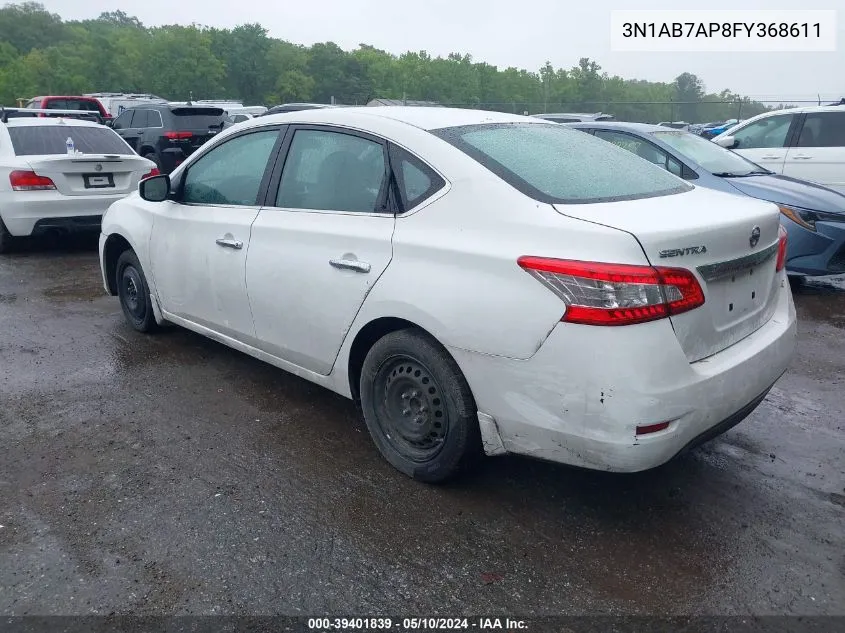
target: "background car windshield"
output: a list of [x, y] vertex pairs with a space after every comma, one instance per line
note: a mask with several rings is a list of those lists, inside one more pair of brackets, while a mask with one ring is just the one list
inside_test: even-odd
[[697, 163], [712, 173], [729, 173], [735, 175], [743, 175], [753, 172], [764, 171], [761, 167], [735, 153], [721, 147], [710, 141], [703, 138], [686, 132], [657, 131], [652, 133], [657, 138], [670, 146], [684, 156]]
[[518, 123], [514, 124], [485, 124], [442, 129], [432, 132], [463, 151], [519, 190], [535, 199], [550, 203], [590, 203], [660, 196], [689, 191], [692, 187], [664, 170], [614, 145], [580, 132], [555, 124]]
[[8, 130], [16, 156], [36, 155], [67, 154], [66, 142], [67, 138], [73, 138], [75, 150], [88, 154], [98, 154], [129, 155], [134, 153], [130, 147], [111, 129], [104, 127], [89, 127], [57, 125], [53, 126], [31, 126], [9, 127]]

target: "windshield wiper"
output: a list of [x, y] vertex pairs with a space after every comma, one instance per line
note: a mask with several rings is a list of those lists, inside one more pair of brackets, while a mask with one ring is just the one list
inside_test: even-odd
[[714, 172], [712, 175], [719, 177], [730, 178], [737, 178], [758, 175], [770, 175], [775, 173], [767, 170], [753, 170], [753, 171], [741, 173], [731, 172]]

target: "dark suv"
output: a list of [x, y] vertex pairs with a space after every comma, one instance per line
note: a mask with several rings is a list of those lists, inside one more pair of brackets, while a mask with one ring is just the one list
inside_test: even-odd
[[197, 106], [175, 106], [164, 104], [151, 104], [125, 109], [110, 125], [138, 154], [155, 162], [161, 173], [169, 174], [194, 151], [230, 124], [223, 109], [217, 107]]

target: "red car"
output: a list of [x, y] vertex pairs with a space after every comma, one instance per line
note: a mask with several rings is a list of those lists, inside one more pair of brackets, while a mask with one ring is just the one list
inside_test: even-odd
[[[112, 115], [108, 112], [99, 100], [93, 97], [75, 96], [38, 96], [28, 101], [25, 108], [35, 109], [77, 110], [84, 113], [89, 113], [101, 122], [111, 119]], [[38, 116], [48, 116], [43, 113]]]

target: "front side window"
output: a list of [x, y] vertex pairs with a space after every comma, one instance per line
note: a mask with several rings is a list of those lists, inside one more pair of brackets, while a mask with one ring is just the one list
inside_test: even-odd
[[546, 203], [591, 203], [662, 196], [691, 190], [691, 186], [670, 175], [665, 169], [641, 160], [629, 152], [605, 141], [562, 125], [539, 123], [515, 123], [511, 124], [483, 124], [433, 130], [434, 134], [460, 149], [526, 195]]
[[840, 112], [820, 112], [807, 114], [797, 143], [797, 147], [845, 147], [845, 111]]
[[658, 131], [651, 133], [656, 137], [693, 162], [698, 164], [711, 173], [722, 176], [743, 176], [755, 173], [766, 172], [762, 168], [741, 156], [699, 136], [681, 131]]
[[274, 146], [278, 137], [278, 130], [272, 129], [243, 135], [224, 142], [210, 150], [189, 167], [183, 181], [182, 202], [187, 204], [257, 206], [260, 187]]
[[73, 140], [75, 149], [85, 154], [105, 154], [124, 155], [133, 154], [132, 150], [118, 134], [108, 127], [68, 126], [61, 125], [49, 126], [23, 126], [17, 127], [9, 126], [8, 130], [16, 156], [66, 154], [67, 150], [66, 142], [69, 137]]
[[637, 155], [665, 169], [676, 176], [682, 176], [683, 168], [680, 162], [666, 152], [645, 140], [633, 135], [621, 132], [606, 130], [595, 130], [595, 136], [612, 143]]
[[124, 110], [117, 118], [112, 125], [113, 129], [125, 129], [130, 127], [131, 123], [131, 119], [133, 114], [133, 110]]
[[383, 145], [361, 137], [338, 132], [318, 130], [297, 130], [294, 135], [285, 163], [277, 196], [276, 206], [282, 208], [355, 212], [379, 212], [385, 182], [386, 164]]
[[784, 147], [791, 124], [793, 120], [793, 115], [775, 115], [760, 120], [750, 124], [732, 134], [738, 143], [734, 148], [738, 149], [773, 148]]

